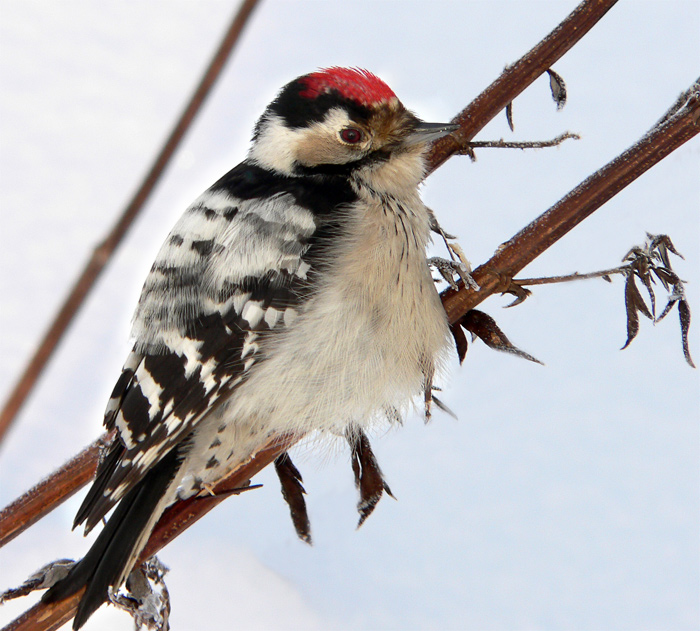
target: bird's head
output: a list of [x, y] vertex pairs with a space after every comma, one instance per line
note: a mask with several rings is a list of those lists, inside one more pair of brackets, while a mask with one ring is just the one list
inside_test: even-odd
[[406, 109], [386, 83], [367, 70], [333, 67], [302, 76], [285, 86], [260, 119], [256, 127], [249, 158], [261, 166], [288, 176], [319, 175], [347, 175], [363, 172], [375, 179], [401, 175], [415, 181], [408, 185], [415, 186], [423, 176], [423, 155], [429, 143], [455, 129], [455, 125], [426, 123]]

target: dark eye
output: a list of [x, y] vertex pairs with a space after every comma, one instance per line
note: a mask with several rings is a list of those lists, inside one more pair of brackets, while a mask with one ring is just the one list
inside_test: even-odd
[[343, 141], [349, 144], [355, 144], [359, 142], [362, 138], [362, 133], [360, 130], [353, 128], [345, 128], [340, 132], [340, 136]]

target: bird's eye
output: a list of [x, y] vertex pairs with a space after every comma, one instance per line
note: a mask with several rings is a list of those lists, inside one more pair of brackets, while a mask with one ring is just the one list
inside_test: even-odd
[[355, 144], [361, 141], [362, 137], [362, 132], [355, 128], [345, 128], [340, 132], [340, 136], [342, 140], [346, 143], [351, 144]]

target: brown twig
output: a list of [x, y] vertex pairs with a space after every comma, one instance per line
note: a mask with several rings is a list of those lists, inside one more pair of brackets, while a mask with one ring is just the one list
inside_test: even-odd
[[624, 265], [609, 269], [582, 274], [577, 272], [570, 274], [546, 277], [530, 278], [523, 278], [513, 279], [513, 283], [522, 287], [529, 286], [551, 284], [606, 277], [615, 274], [620, 274], [624, 273]]
[[93, 477], [98, 459], [100, 445], [109, 439], [109, 434], [104, 434], [101, 438], [95, 441], [56, 471], [6, 507], [0, 513], [0, 548], [70, 497]]
[[259, 0], [243, 0], [240, 7], [207, 69], [186, 107], [138, 189], [107, 237], [95, 249], [90, 259], [62, 305], [49, 328], [10, 394], [0, 414], [0, 441], [5, 434], [30, 393], [63, 335], [111, 257], [150, 195], [221, 72], [246, 23]]
[[449, 288], [441, 296], [451, 324], [455, 322], [489, 295], [508, 290], [512, 277], [568, 232], [642, 174], [676, 149], [700, 132], [700, 95], [694, 93], [681, 110], [654, 128], [636, 144], [588, 178], [538, 218], [501, 246], [496, 255], [473, 272], [472, 276], [481, 288], [477, 291], [463, 288], [458, 291]]
[[575, 10], [538, 44], [519, 60], [511, 65], [466, 108], [451, 121], [460, 125], [460, 130], [435, 142], [429, 154], [429, 172], [434, 171], [450, 157], [464, 148], [474, 138], [476, 134], [515, 98], [569, 50], [616, 4], [617, 0], [583, 0]]
[[474, 148], [500, 148], [529, 149], [547, 148], [557, 146], [561, 144], [568, 139], [580, 139], [580, 135], [569, 132], [566, 132], [550, 140], [546, 141], [506, 141], [502, 139], [495, 141], [470, 141], [467, 152], [469, 156]]

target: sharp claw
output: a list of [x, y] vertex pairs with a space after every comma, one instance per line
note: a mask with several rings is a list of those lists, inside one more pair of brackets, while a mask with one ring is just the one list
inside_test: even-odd
[[[473, 279], [470, 272], [469, 266], [461, 260], [450, 260], [439, 257], [432, 257], [427, 260], [428, 264], [434, 267], [446, 282], [448, 282], [453, 289], [457, 290], [458, 287], [454, 280], [454, 274], [458, 275], [465, 285], [477, 290], [479, 289], [479, 285]], [[461, 255], [461, 248], [459, 251]]]
[[352, 467], [355, 478], [355, 483], [360, 493], [360, 499], [357, 506], [360, 517], [357, 528], [360, 527], [373, 511], [384, 492], [394, 497], [384, 479], [383, 475], [374, 455], [367, 437], [359, 427], [354, 427], [348, 430], [347, 439], [351, 448], [351, 457]]
[[310, 524], [307, 512], [304, 496], [305, 490], [302, 484], [302, 476], [291, 460], [286, 451], [275, 460], [275, 468], [281, 483], [283, 497], [289, 506], [291, 517], [298, 537], [306, 543], [311, 544]]

